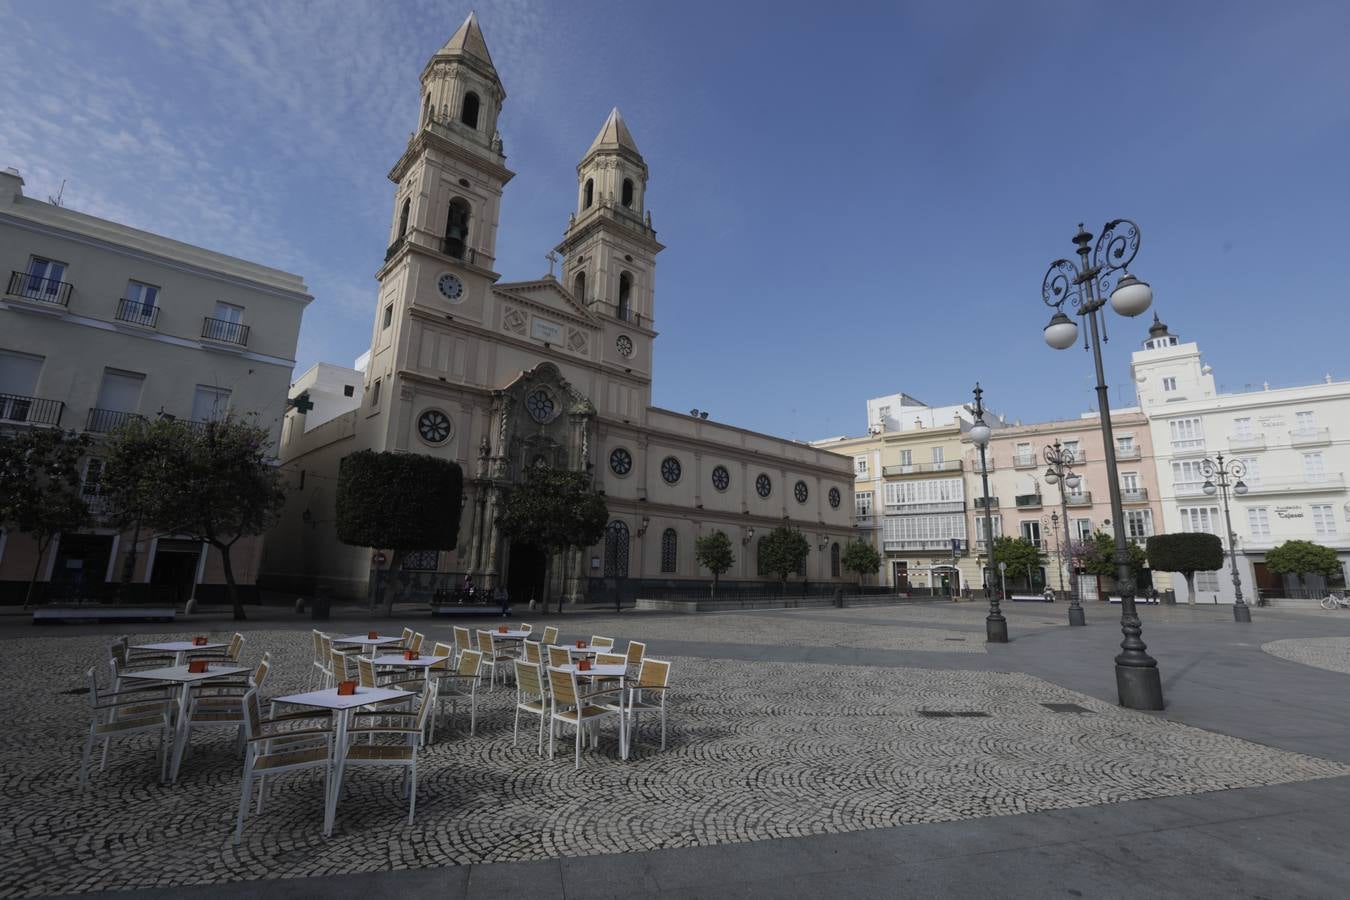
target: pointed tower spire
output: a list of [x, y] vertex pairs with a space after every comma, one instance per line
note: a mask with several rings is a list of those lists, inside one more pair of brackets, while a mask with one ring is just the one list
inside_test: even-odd
[[436, 55], [441, 56], [452, 56], [469, 57], [485, 65], [495, 76], [496, 72], [475, 12], [471, 11], [463, 23]]
[[587, 152], [586, 156], [602, 150], [626, 150], [641, 159], [641, 154], [617, 106], [612, 110]]

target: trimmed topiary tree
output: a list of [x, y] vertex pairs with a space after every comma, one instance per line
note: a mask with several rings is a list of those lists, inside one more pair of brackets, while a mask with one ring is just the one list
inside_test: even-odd
[[735, 558], [730, 540], [724, 532], [714, 531], [696, 538], [694, 548], [697, 562], [713, 574], [713, 582], [711, 588], [711, 596], [715, 598], [720, 575], [729, 570], [735, 562]]
[[[544, 592], [541, 605], [546, 612], [551, 579], [552, 557], [558, 553], [563, 553], [563, 586], [567, 584], [569, 551], [591, 546], [603, 539], [608, 519], [608, 510], [604, 497], [595, 491], [591, 477], [586, 473], [541, 466], [531, 466], [526, 470], [524, 482], [512, 488], [497, 521], [504, 535], [544, 551], [546, 561]], [[563, 611], [564, 592], [559, 592], [558, 613]], [[622, 601], [616, 593], [616, 606]]]
[[810, 552], [810, 545], [800, 531], [788, 525], [780, 525], [767, 535], [759, 545], [759, 563], [762, 570], [776, 576], [780, 582], [780, 589], [785, 589], [788, 577], [800, 570]]
[[879, 571], [882, 561], [880, 554], [872, 544], [857, 539], [849, 541], [845, 546], [840, 559], [841, 566], [847, 571], [857, 572], [860, 589], [864, 574], [875, 574]]
[[31, 605], [44, 558], [54, 539], [62, 532], [79, 530], [91, 521], [91, 514], [83, 494], [79, 463], [91, 444], [86, 435], [52, 429], [34, 428], [9, 436], [0, 436], [0, 526], [31, 535], [36, 545], [34, 565], [23, 607]]
[[1194, 576], [1197, 571], [1217, 571], [1223, 567], [1224, 555], [1219, 536], [1207, 533], [1189, 532], [1153, 535], [1147, 539], [1147, 559], [1155, 571], [1181, 572], [1188, 586], [1188, 604], [1195, 605]]
[[[425, 550], [453, 550], [457, 544], [463, 491], [462, 469], [454, 462], [429, 455], [361, 450], [341, 459], [336, 496], [336, 526], [338, 539], [349, 545], [390, 549], [389, 576], [399, 578], [397, 594], [404, 589], [402, 563], [409, 552]], [[392, 615], [395, 592], [384, 587], [385, 614]]]

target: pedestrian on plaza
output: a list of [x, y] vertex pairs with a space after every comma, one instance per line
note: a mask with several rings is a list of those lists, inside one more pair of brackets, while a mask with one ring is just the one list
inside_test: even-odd
[[507, 619], [509, 611], [509, 595], [507, 590], [503, 585], [498, 585], [494, 592], [494, 598], [496, 602], [500, 607], [502, 617]]
[[472, 600], [474, 585], [472, 574], [466, 573], [460, 586], [458, 602], [462, 605], [466, 599]]

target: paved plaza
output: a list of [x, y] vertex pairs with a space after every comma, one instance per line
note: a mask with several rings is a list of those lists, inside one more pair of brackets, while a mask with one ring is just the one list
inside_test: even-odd
[[[1093, 604], [1086, 630], [1062, 625], [1063, 606], [1017, 604], [1008, 611], [1013, 643], [986, 647], [981, 604], [919, 603], [901, 606], [687, 615], [633, 613], [534, 618], [562, 624], [564, 638], [604, 634], [648, 640], [648, 654], [673, 662], [668, 748], [662, 753], [655, 723], [644, 725], [632, 760], [619, 762], [609, 729], [575, 772], [567, 739], [553, 763], [535, 755], [536, 720], [523, 719], [519, 747], [511, 747], [514, 691], [499, 686], [481, 698], [477, 734], [468, 737], [462, 715], [421, 756], [416, 824], [408, 827], [397, 775], [374, 770], [351, 771], [332, 838], [321, 837], [320, 781], [306, 774], [281, 778], [237, 848], [231, 841], [241, 767], [228, 731], [196, 734], [177, 787], [156, 784], [152, 743], [121, 742], [82, 796], [75, 775], [88, 712], [79, 673], [105, 662], [110, 629], [4, 627], [4, 671], [29, 687], [8, 710], [13, 727], [0, 752], [0, 787], [6, 795], [0, 897], [134, 889], [244, 896], [259, 892], [335, 896], [410, 888], [489, 896], [499, 887], [528, 886], [534, 896], [559, 896], [602, 876], [607, 894], [791, 896], [772, 871], [834, 872], [852, 897], [872, 878], [842, 860], [859, 851], [869, 867], [904, 864], [918, 884], [954, 861], [1027, 843], [1018, 871], [1073, 841], [1099, 839], [1125, 821], [1136, 823], [1138, 842], [1215, 817], [1266, 822], [1273, 815], [1326, 815], [1305, 808], [1350, 795], [1343, 676], [1333, 663], [1350, 645], [1350, 618], [1259, 610], [1248, 631], [1226, 619], [1227, 609], [1144, 609], [1146, 636], [1162, 661], [1170, 708], [1161, 714], [1123, 710], [1112, 701], [1110, 653], [1119, 638], [1115, 609]], [[247, 624], [246, 661], [271, 651], [275, 674], [265, 694], [301, 689], [310, 663], [309, 623], [272, 615]], [[230, 624], [219, 620], [189, 632], [182, 626], [142, 626], [150, 635], [229, 634]], [[1307, 873], [1310, 897], [1347, 875], [1343, 862]], [[408, 618], [433, 639], [449, 639], [449, 622]], [[965, 869], [942, 876], [945, 889], [961, 893]], [[1227, 673], [1244, 690], [1235, 696], [1209, 676]], [[1086, 896], [1128, 892], [1124, 871], [1118, 885]]]

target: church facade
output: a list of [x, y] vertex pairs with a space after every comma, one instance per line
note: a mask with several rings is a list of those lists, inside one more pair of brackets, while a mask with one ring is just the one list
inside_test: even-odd
[[540, 592], [544, 561], [534, 549], [513, 545], [497, 526], [506, 494], [529, 466], [543, 464], [591, 473], [611, 512], [605, 540], [570, 559], [568, 584], [555, 564], [553, 588], [575, 598], [602, 590], [638, 593], [644, 585], [706, 582], [711, 577], [694, 559], [694, 540], [715, 529], [728, 534], [738, 558], [724, 581], [765, 581], [757, 566], [758, 540], [785, 521], [803, 531], [812, 553], [798, 581], [848, 581], [837, 560], [853, 531], [852, 462], [828, 451], [650, 405], [657, 317], [653, 290], [656, 259], [661, 250], [646, 202], [649, 169], [618, 109], [612, 111], [578, 165], [576, 209], [556, 250], [562, 257], [560, 276], [504, 283], [495, 268], [501, 194], [511, 178], [497, 126], [505, 95], [476, 18], [472, 14], [422, 71], [419, 126], [388, 176], [395, 185], [388, 252], [381, 268], [370, 350], [363, 370], [353, 370], [341, 396], [331, 370], [321, 378], [302, 376], [296, 387], [319, 395], [325, 414], [289, 412], [280, 451], [293, 489], [283, 519], [267, 540], [263, 576], [275, 586], [326, 584], [342, 595], [365, 595], [378, 548], [350, 548], [336, 540], [333, 498], [339, 460], [360, 448], [428, 454], [455, 460], [465, 472], [465, 493], [460, 532], [456, 550], [416, 555], [415, 567], [443, 574], [471, 573], [480, 586], [506, 585], [517, 602]]

